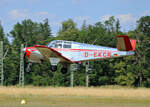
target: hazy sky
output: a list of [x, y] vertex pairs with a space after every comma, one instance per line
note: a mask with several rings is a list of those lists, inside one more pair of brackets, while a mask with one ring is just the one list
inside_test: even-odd
[[17, 23], [18, 21], [20, 22], [25, 19], [32, 19], [33, 21], [42, 22], [46, 17], [47, 19], [48, 17], [50, 26], [51, 26], [52, 32], [55, 35], [58, 30], [61, 26], [61, 22], [70, 18], [72, 18], [78, 25], [79, 28], [84, 20], [86, 20], [88, 25], [89, 24], [93, 24], [96, 22], [101, 21], [103, 22], [109, 18], [109, 16], [115, 16], [115, 17], [120, 19], [121, 25], [123, 31], [127, 31], [129, 29], [134, 29], [136, 24], [136, 21], [142, 16], [146, 15], [150, 15], [150, 0], [0, 0], [0, 19], [2, 24], [4, 28], [5, 33], [7, 33], [11, 30], [13, 29], [13, 25]]

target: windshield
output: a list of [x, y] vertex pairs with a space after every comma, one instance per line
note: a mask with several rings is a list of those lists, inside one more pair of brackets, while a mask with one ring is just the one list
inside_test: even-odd
[[53, 48], [71, 48], [71, 42], [66, 42], [65, 40], [65, 42], [61, 40], [55, 40], [51, 42], [46, 46]]
[[55, 48], [62, 48], [62, 41], [55, 40], [51, 42], [48, 44], [48, 47]]

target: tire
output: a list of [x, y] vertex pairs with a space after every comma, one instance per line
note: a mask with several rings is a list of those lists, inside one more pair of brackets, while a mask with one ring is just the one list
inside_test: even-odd
[[62, 74], [66, 74], [67, 72], [67, 68], [62, 68], [61, 71]]
[[57, 70], [57, 66], [51, 66], [51, 70], [52, 72], [56, 72]]

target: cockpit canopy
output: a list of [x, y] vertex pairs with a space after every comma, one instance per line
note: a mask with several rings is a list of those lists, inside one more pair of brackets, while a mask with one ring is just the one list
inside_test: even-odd
[[48, 44], [48, 47], [55, 48], [71, 48], [72, 46], [72, 42], [70, 41], [56, 40], [53, 41]]

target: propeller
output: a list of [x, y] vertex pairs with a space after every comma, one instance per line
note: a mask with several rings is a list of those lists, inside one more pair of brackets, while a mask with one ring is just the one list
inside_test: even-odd
[[[25, 70], [27, 71], [25, 72], [30, 72], [30, 68], [31, 69], [30, 67], [32, 66], [32, 63], [31, 62], [27, 62], [27, 66]], [[24, 56], [26, 56], [27, 42], [24, 48], [23, 47]]]

